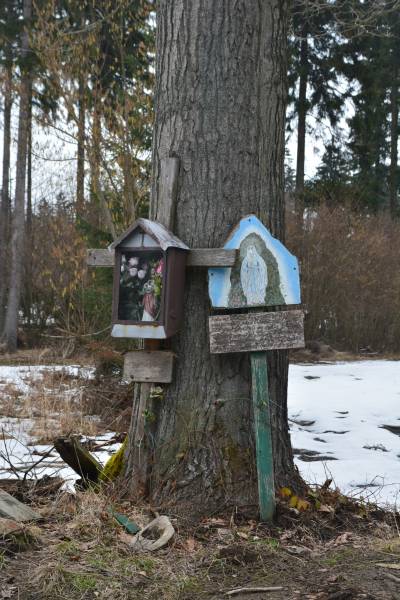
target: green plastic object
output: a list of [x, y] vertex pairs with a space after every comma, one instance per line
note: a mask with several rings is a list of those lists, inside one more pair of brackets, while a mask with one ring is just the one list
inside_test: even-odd
[[129, 520], [126, 516], [120, 513], [115, 511], [111, 506], [109, 509], [110, 513], [120, 525], [122, 525], [127, 532], [132, 535], [134, 535], [140, 531], [140, 527], [134, 522]]

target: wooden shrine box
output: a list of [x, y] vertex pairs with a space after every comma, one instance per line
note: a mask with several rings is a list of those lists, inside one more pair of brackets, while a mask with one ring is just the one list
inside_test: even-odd
[[160, 223], [146, 219], [140, 218], [109, 247], [110, 251], [115, 250], [115, 258], [113, 296], [112, 337], [159, 339], [168, 338], [175, 334], [179, 328], [182, 316], [186, 259], [189, 248]]

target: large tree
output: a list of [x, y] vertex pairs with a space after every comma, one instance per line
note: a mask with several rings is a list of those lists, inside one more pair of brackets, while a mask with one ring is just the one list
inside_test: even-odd
[[17, 347], [17, 337], [18, 317], [22, 285], [24, 257], [25, 208], [26, 174], [28, 137], [29, 105], [31, 94], [31, 79], [29, 65], [29, 37], [28, 28], [30, 24], [32, 13], [32, 0], [24, 0], [23, 5], [24, 31], [21, 37], [21, 55], [20, 66], [21, 72], [19, 104], [18, 138], [16, 172], [15, 196], [11, 234], [11, 259], [9, 288], [3, 336], [8, 351], [15, 351]]
[[4, 324], [7, 297], [8, 273], [8, 254], [11, 210], [10, 185], [11, 128], [11, 121], [13, 97], [13, 73], [16, 48], [20, 33], [19, 18], [19, 7], [14, 0], [6, 0], [0, 6], [0, 85], [3, 98], [3, 122], [2, 143], [3, 149], [0, 212], [0, 335]]
[[[191, 247], [217, 248], [222, 246], [229, 232], [244, 214], [254, 213], [282, 240], [284, 229], [284, 159], [286, 86], [287, 2], [279, 0], [219, 0], [158, 0], [157, 7], [156, 102], [153, 147], [153, 179], [151, 217], [158, 216], [161, 202], [160, 168], [163, 158], [176, 157], [180, 160], [174, 232]], [[153, 402], [153, 415], [139, 409], [139, 395], [136, 391], [128, 456], [128, 471], [134, 491], [139, 492], [138, 460], [147, 454], [147, 493], [157, 503], [174, 502], [194, 507], [200, 512], [229, 505], [256, 507], [257, 503], [249, 360], [248, 354], [210, 355], [207, 323], [210, 310], [207, 288], [207, 273], [200, 269], [187, 270], [184, 320], [181, 331], [170, 343], [177, 356], [173, 383], [165, 391], [164, 397]], [[296, 479], [289, 437], [286, 400], [288, 363], [286, 352], [269, 355], [275, 472], [278, 485]], [[143, 415], [146, 420], [144, 441], [137, 437]]]

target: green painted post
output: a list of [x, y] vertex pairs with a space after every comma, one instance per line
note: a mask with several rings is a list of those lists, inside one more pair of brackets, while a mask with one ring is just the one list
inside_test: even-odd
[[265, 352], [250, 352], [252, 379], [252, 392], [254, 419], [256, 446], [256, 453], [258, 480], [259, 504], [261, 521], [272, 521], [275, 511], [275, 494], [272, 441], [269, 400], [268, 381], [267, 356]]

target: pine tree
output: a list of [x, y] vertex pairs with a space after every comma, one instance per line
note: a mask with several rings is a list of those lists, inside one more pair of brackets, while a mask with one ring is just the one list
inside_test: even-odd
[[296, 0], [292, 5], [292, 23], [291, 58], [289, 72], [289, 81], [290, 85], [289, 98], [293, 108], [288, 116], [289, 122], [297, 117], [296, 193], [297, 212], [301, 214], [304, 201], [305, 171], [306, 162], [305, 149], [307, 130], [307, 117], [311, 112], [316, 118], [317, 124], [327, 118], [333, 128], [337, 125], [342, 113], [344, 97], [339, 88], [339, 68], [341, 57], [338, 48], [334, 14], [334, 3], [330, 4], [323, 3], [318, 11], [306, 0]]
[[10, 232], [11, 207], [10, 184], [10, 162], [11, 140], [11, 115], [13, 100], [13, 78], [16, 50], [20, 33], [19, 12], [19, 6], [15, 0], [8, 0], [0, 5], [0, 62], [1, 84], [3, 96], [3, 152], [0, 209], [0, 336], [4, 326], [8, 286], [8, 255]]
[[29, 106], [31, 81], [29, 63], [29, 30], [32, 14], [32, 5], [31, 0], [24, 0], [23, 7], [24, 30], [21, 36], [21, 44], [20, 63], [21, 75], [19, 101], [19, 116], [15, 195], [11, 234], [11, 261], [9, 279], [9, 287], [3, 337], [8, 351], [13, 352], [17, 349], [17, 340], [18, 318], [22, 286], [24, 256], [25, 206], [26, 176]]
[[363, 1], [341, 2], [343, 8], [351, 6], [354, 14], [358, 14], [358, 21], [352, 24], [348, 14], [343, 19], [343, 23], [339, 31], [344, 41], [341, 45], [341, 52], [343, 56], [342, 72], [350, 83], [350, 94], [354, 107], [354, 115], [348, 121], [350, 133], [347, 145], [350, 152], [350, 165], [353, 176], [353, 183], [363, 205], [376, 210], [390, 206], [393, 215], [397, 212], [398, 181], [397, 170], [398, 119], [399, 99], [398, 95], [399, 77], [398, 65], [400, 58], [400, 28], [398, 11], [393, 10], [393, 3], [384, 1], [377, 3], [371, 0]]

